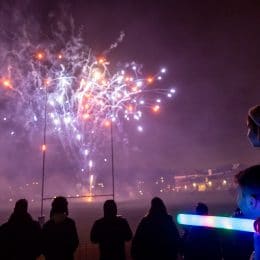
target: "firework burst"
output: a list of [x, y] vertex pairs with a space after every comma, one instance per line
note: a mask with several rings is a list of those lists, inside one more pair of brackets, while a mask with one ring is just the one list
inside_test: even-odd
[[[83, 39], [79, 37], [72, 37], [63, 48], [58, 48], [59, 44], [54, 43], [47, 45], [32, 44], [29, 40], [21, 39], [15, 48], [2, 54], [2, 61], [0, 73], [0, 86], [1, 100], [5, 103], [5, 107], [3, 119], [12, 121], [23, 126], [29, 134], [40, 134], [46, 121], [46, 136], [58, 137], [66, 152], [79, 160], [82, 169], [87, 169], [91, 155], [97, 148], [101, 136], [106, 136], [106, 128], [112, 124], [120, 130], [123, 121], [136, 121], [136, 131], [143, 132], [144, 128], [142, 124], [143, 110], [148, 109], [153, 113], [159, 113], [163, 102], [164, 98], [170, 98], [175, 94], [175, 89], [163, 89], [157, 88], [157, 82], [162, 80], [166, 72], [166, 68], [161, 68], [158, 73], [144, 77], [141, 70], [142, 66], [133, 62], [118, 66], [111, 65], [107, 57], [93, 55], [91, 49], [85, 47]], [[41, 148], [45, 152], [47, 148], [45, 143]], [[112, 44], [108, 52], [116, 46]], [[152, 97], [147, 93], [153, 93]]]

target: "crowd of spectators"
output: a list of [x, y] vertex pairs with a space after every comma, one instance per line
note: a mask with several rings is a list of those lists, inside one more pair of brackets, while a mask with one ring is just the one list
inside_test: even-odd
[[[192, 226], [177, 228], [172, 216], [167, 213], [167, 209], [162, 199], [158, 197], [154, 197], [151, 201], [151, 206], [147, 215], [143, 217], [137, 227], [134, 235], [126, 218], [117, 215], [117, 206], [114, 200], [106, 200], [103, 207], [104, 216], [94, 222], [90, 234], [91, 243], [98, 244], [100, 253], [99, 260], [122, 260], [126, 259], [125, 248], [125, 243], [132, 240], [131, 247], [131, 257], [135, 260], [151, 260], [155, 259], [160, 260], [176, 259], [193, 260], [200, 259], [204, 260], [239, 259], [248, 259], [253, 250], [253, 239], [252, 234], [244, 232], [231, 232], [227, 233], [206, 227], [192, 227]], [[30, 260], [36, 259], [42, 257], [47, 260], [73, 260], [75, 251], [79, 245], [79, 241], [75, 221], [69, 217], [68, 204], [67, 199], [63, 197], [58, 197], [53, 200], [50, 212], [50, 217], [48, 221], [41, 226], [37, 221], [33, 220], [31, 216], [28, 212], [28, 202], [24, 199], [18, 200], [15, 205], [15, 208], [8, 221], [0, 227], [0, 259], [13, 260], [19, 259]], [[199, 202], [195, 210], [195, 214], [202, 215], [208, 215], [208, 208], [206, 204]], [[238, 210], [236, 210], [233, 217], [243, 217], [242, 213]]]

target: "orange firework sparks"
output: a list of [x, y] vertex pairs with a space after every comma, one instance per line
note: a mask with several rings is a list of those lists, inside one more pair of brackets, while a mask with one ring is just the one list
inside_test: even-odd
[[160, 107], [159, 105], [158, 105], [156, 105], [152, 107], [153, 112], [157, 113], [158, 111], [159, 113]]
[[10, 79], [4, 78], [0, 80], [0, 81], [4, 88], [11, 89], [13, 88], [12, 84]]
[[132, 88], [132, 92], [135, 92], [139, 89], [135, 86], [133, 87]]
[[42, 150], [43, 152], [46, 151], [47, 147], [44, 143], [42, 146]]
[[129, 105], [127, 108], [127, 109], [129, 112], [133, 112], [134, 109], [132, 105]]
[[3, 85], [7, 88], [12, 88], [11, 81], [7, 79], [3, 81]]
[[44, 84], [45, 86], [49, 86], [51, 82], [51, 80], [52, 79], [48, 78], [44, 80]]
[[83, 113], [83, 118], [84, 120], [88, 120], [90, 117], [91, 116], [87, 113], [85, 113], [84, 115]]
[[62, 54], [58, 54], [57, 57], [59, 60], [63, 59], [63, 55]]
[[36, 55], [36, 59], [39, 60], [43, 60], [45, 56], [46, 55], [42, 52], [37, 52]]
[[106, 61], [104, 57], [100, 57], [98, 60], [99, 63], [102, 64]]
[[104, 123], [105, 128], [106, 127], [110, 127], [111, 125], [111, 121], [109, 120], [105, 120]]
[[153, 77], [148, 77], [147, 80], [147, 82], [151, 84], [151, 82], [152, 84], [154, 80]]
[[[100, 188], [92, 174], [96, 171], [91, 162], [86, 169], [86, 160], [93, 159], [98, 155], [97, 162], [103, 165], [112, 163], [107, 157], [110, 149], [106, 149], [106, 143], [118, 139], [123, 139], [124, 144], [127, 137], [127, 130], [138, 131], [138, 139], [145, 137], [145, 122], [142, 118], [151, 114], [155, 117], [159, 117], [163, 113], [164, 98], [172, 97], [176, 89], [160, 89], [157, 82], [162, 80], [163, 76], [166, 72], [166, 68], [161, 67], [159, 72], [143, 74], [141, 64], [137, 64], [132, 60], [110, 65], [110, 52], [122, 41], [124, 33], [104, 52], [95, 54], [85, 43], [85, 39], [69, 33], [73, 31], [69, 29], [66, 33], [64, 45], [60, 40], [46, 39], [42, 43], [35, 40], [28, 42], [28, 38], [19, 38], [19, 43], [14, 45], [10, 50], [3, 49], [1, 64], [0, 85], [1, 120], [5, 126], [5, 134], [13, 142], [26, 135], [28, 142], [36, 138], [41, 140], [37, 143], [32, 143], [41, 155], [45, 164], [45, 155], [54, 155], [58, 148], [64, 148], [69, 161], [76, 157], [79, 164], [76, 168], [85, 176], [91, 176], [89, 181], [90, 185], [89, 195], [95, 194]], [[83, 185], [75, 188], [82, 194], [87, 188]], [[50, 136], [50, 141], [54, 142], [47, 152]], [[90, 196], [89, 201], [93, 201]]]

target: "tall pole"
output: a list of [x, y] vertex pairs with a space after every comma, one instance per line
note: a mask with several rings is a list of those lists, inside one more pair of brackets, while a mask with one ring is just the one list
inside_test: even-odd
[[89, 162], [89, 192], [90, 196], [92, 196], [92, 192], [93, 178], [92, 170], [93, 164], [92, 160], [91, 159]]
[[110, 132], [111, 146], [111, 166], [112, 182], [112, 190], [113, 200], [115, 200], [115, 185], [114, 181], [115, 183], [114, 170], [114, 148], [113, 133], [113, 121], [111, 120]]
[[44, 120], [43, 137], [42, 154], [42, 179], [41, 196], [41, 216], [43, 216], [43, 208], [44, 194], [45, 176], [45, 167], [46, 149], [46, 136], [47, 118], [47, 102], [48, 98], [47, 93], [47, 86], [45, 86], [45, 99], [44, 116]]

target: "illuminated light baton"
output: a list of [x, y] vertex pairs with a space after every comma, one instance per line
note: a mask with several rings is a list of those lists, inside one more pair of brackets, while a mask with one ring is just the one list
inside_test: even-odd
[[202, 215], [184, 214], [178, 214], [177, 217], [177, 222], [180, 224], [185, 225], [198, 226], [216, 228], [220, 228], [224, 229], [241, 231], [250, 232], [254, 232], [257, 230], [259, 233], [259, 221], [256, 221], [252, 219], [236, 218], [229, 217], [209, 216]]

